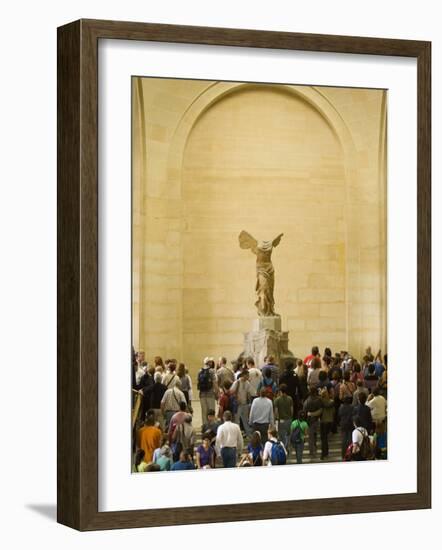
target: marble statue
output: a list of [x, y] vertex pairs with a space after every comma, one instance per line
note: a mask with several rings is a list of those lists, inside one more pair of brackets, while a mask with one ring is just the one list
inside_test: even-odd
[[258, 244], [258, 241], [243, 229], [239, 236], [239, 243], [241, 248], [246, 249], [250, 249], [257, 256], [256, 265], [257, 273], [256, 288], [257, 300], [255, 303], [259, 317], [269, 317], [277, 315], [274, 310], [274, 269], [271, 260], [272, 249], [279, 244], [283, 234], [281, 234], [272, 241], [263, 241]]

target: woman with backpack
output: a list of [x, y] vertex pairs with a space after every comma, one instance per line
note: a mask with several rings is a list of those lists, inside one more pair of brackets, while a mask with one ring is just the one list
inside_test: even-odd
[[263, 466], [263, 447], [261, 439], [261, 435], [259, 431], [254, 431], [251, 436], [250, 441], [247, 448], [249, 460], [252, 466]]
[[308, 428], [308, 424], [306, 420], [306, 416], [304, 411], [300, 411], [297, 419], [292, 422], [290, 430], [290, 442], [292, 447], [295, 451], [297, 463], [301, 465], [303, 455], [305, 438]]

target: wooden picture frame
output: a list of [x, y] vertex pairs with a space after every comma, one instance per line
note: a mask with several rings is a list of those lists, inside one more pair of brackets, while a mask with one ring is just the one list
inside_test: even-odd
[[[215, 28], [94, 20], [80, 20], [58, 28], [58, 357], [58, 458], [57, 462], [58, 494], [57, 516], [60, 523], [83, 531], [90, 530], [264, 519], [427, 508], [431, 506], [431, 381], [430, 360], [431, 338], [431, 218], [431, 42], [277, 32], [239, 29]], [[417, 267], [418, 271], [417, 366], [418, 372], [416, 393], [418, 418], [423, 418], [417, 433], [417, 493], [268, 502], [181, 508], [108, 512], [98, 511], [98, 219], [98, 43], [99, 39], [132, 40], [339, 53], [413, 57], [417, 59], [418, 83], [418, 128]]]

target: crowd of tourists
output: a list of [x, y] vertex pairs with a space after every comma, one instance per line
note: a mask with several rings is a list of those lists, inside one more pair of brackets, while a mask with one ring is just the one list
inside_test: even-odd
[[[387, 357], [379, 351], [375, 357], [369, 347], [360, 362], [345, 351], [334, 354], [326, 347], [322, 355], [316, 345], [304, 359], [286, 359], [283, 365], [277, 365], [273, 356], [266, 357], [264, 366], [258, 367], [252, 358], [240, 358], [228, 364], [227, 359], [206, 357], [194, 382], [185, 365], [173, 359], [164, 360], [158, 356], [148, 365], [143, 351], [133, 352], [132, 379], [135, 414], [133, 421], [134, 472], [216, 468], [221, 467], [272, 466], [286, 464], [290, 456], [298, 464], [303, 462], [304, 446], [311, 459], [329, 460], [329, 434], [340, 434], [341, 460], [356, 461], [387, 458]], [[201, 418], [195, 418], [193, 408], [194, 390], [200, 403]]]

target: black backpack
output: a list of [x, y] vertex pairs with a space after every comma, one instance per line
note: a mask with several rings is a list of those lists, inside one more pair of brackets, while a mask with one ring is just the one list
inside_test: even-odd
[[212, 377], [211, 373], [209, 368], [202, 368], [199, 373], [198, 376], [198, 390], [201, 392], [207, 392], [211, 390], [213, 386]]

